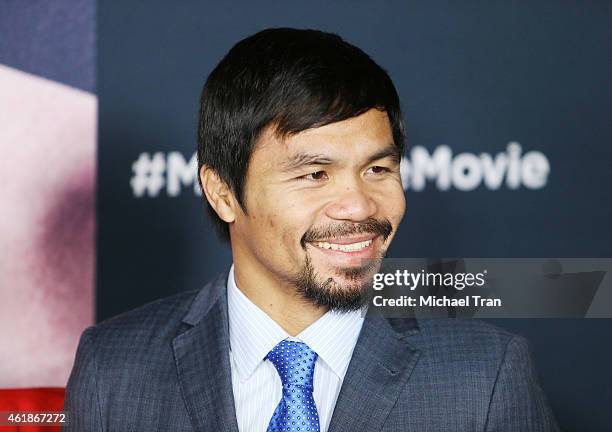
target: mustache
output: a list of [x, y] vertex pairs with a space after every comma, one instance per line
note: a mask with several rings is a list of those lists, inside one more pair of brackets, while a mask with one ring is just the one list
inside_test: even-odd
[[346, 222], [336, 224], [332, 224], [322, 227], [318, 227], [312, 228], [305, 232], [301, 240], [301, 244], [304, 249], [306, 248], [306, 243], [332, 239], [339, 237], [356, 234], [363, 234], [365, 233], [383, 236], [383, 241], [387, 239], [393, 230], [392, 226], [389, 220], [385, 219], [379, 220], [370, 218], [365, 221], [356, 223]]

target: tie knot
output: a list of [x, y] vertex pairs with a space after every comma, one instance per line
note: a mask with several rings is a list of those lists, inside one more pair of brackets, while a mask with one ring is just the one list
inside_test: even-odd
[[268, 353], [267, 357], [274, 365], [281, 379], [283, 386], [287, 387], [295, 385], [312, 388], [315, 364], [317, 355], [309, 346], [301, 342], [283, 340], [278, 344]]

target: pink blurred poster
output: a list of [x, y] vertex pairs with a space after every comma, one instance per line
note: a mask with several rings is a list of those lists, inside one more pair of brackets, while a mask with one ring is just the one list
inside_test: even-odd
[[[71, 369], [80, 333], [94, 321], [95, 201], [97, 98], [93, 93], [26, 70], [0, 57], [0, 109], [0, 246], [0, 388], [49, 387], [64, 387]], [[28, 49], [27, 45], [12, 57], [21, 62]], [[15, 37], [16, 44], [24, 41]]]

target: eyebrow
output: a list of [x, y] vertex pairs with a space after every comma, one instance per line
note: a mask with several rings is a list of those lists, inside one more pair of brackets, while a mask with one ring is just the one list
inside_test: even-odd
[[[334, 164], [335, 160], [326, 155], [320, 154], [315, 154], [300, 152], [293, 155], [281, 165], [280, 169], [283, 171], [288, 172], [294, 171], [303, 167], [315, 165], [329, 165]], [[400, 161], [401, 157], [399, 149], [393, 144], [389, 144], [389, 145], [373, 154], [368, 157], [366, 164], [376, 160], [378, 160], [390, 157], [396, 162]]]
[[389, 144], [384, 148], [375, 153], [369, 157], [367, 163], [373, 162], [373, 161], [390, 157], [395, 162], [401, 162], [401, 153], [399, 149], [393, 144]]
[[297, 169], [305, 166], [318, 165], [331, 165], [334, 161], [326, 155], [318, 154], [300, 153], [296, 153], [281, 165], [281, 171], [293, 171]]

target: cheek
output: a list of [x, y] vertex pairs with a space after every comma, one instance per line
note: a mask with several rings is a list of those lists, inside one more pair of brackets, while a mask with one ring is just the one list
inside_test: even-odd
[[255, 235], [261, 232], [266, 232], [269, 228], [273, 228], [275, 224], [274, 220], [276, 216], [277, 209], [273, 207], [273, 203], [266, 199], [266, 193], [249, 193], [246, 199], [246, 213], [245, 218], [247, 227], [246, 225], [245, 235], [250, 231]]
[[391, 191], [387, 191], [384, 195], [379, 198], [379, 207], [383, 216], [387, 218], [395, 225], [399, 224], [404, 214], [406, 206], [406, 201], [403, 189], [396, 190], [395, 188]]
[[276, 249], [280, 247], [284, 249], [291, 240], [297, 238], [299, 243], [299, 234], [294, 217], [289, 217], [284, 211], [273, 211], [271, 212], [262, 212], [249, 214], [248, 223], [242, 231], [244, 236], [252, 239], [261, 244], [262, 242]]
[[301, 248], [300, 241], [303, 235], [312, 225], [312, 221], [316, 219], [317, 212], [321, 211], [320, 201], [315, 197], [288, 191], [276, 191], [268, 189], [265, 193], [253, 194], [248, 204], [248, 220], [241, 230], [242, 234], [246, 237], [257, 237], [258, 241], [265, 240], [270, 244], [283, 248], [283, 250]]
[[396, 202], [396, 213], [398, 220], [398, 224], [402, 219], [405, 213], [406, 207], [406, 200], [404, 192], [403, 191], [400, 193]]
[[268, 227], [274, 237], [274, 241], [283, 251], [287, 252], [298, 249], [302, 249], [300, 241], [303, 235], [307, 230], [309, 226], [307, 217], [302, 213], [298, 212], [294, 213], [287, 211], [281, 211], [271, 215], [266, 221]]

